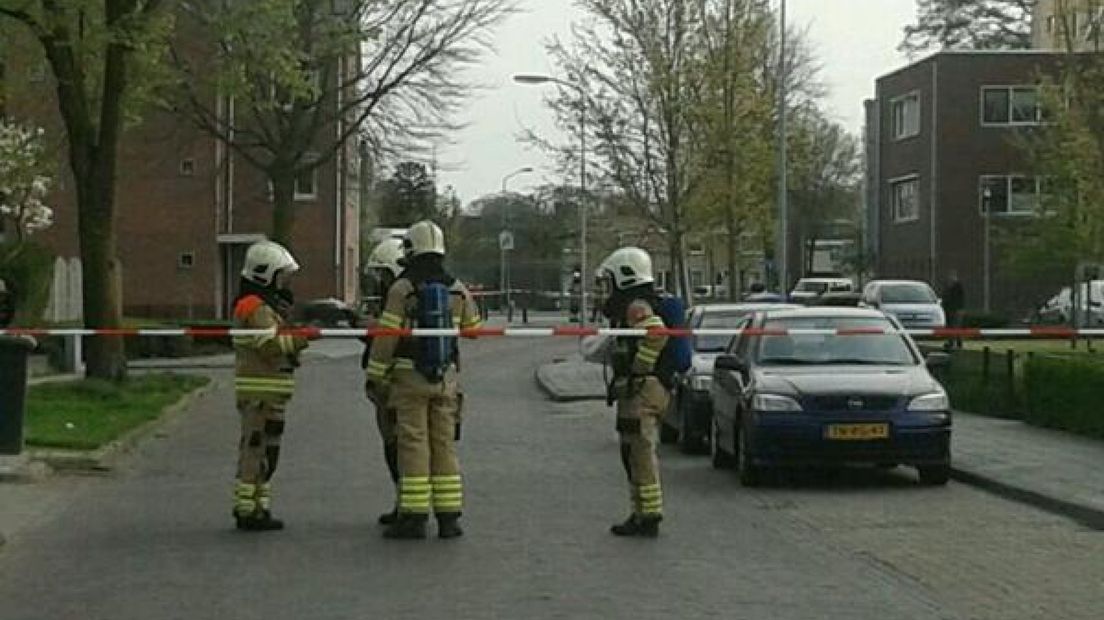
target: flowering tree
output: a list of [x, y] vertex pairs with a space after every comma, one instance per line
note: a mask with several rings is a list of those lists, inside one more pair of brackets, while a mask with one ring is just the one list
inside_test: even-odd
[[42, 136], [44, 132], [39, 128], [24, 128], [0, 119], [0, 220], [4, 220], [5, 228], [14, 231], [15, 241], [19, 243], [35, 232], [49, 227], [53, 222], [53, 211], [45, 202], [51, 183], [51, 178], [42, 174], [44, 169]]

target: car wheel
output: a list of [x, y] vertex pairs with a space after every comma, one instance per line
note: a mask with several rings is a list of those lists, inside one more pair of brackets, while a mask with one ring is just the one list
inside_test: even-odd
[[704, 438], [697, 430], [692, 428], [692, 412], [685, 407], [684, 401], [680, 399], [678, 407], [680, 412], [680, 424], [679, 439], [681, 452], [690, 455], [697, 455], [705, 453], [705, 443]]
[[942, 486], [947, 484], [950, 478], [951, 468], [949, 465], [937, 465], [935, 466], [924, 466], [918, 467], [919, 479], [921, 484], [925, 486]]
[[738, 472], [741, 485], [747, 487], [756, 487], [762, 484], [763, 476], [763, 472], [762, 468], [753, 465], [748, 454], [746, 433], [740, 432], [738, 436]]
[[710, 449], [712, 465], [714, 469], [729, 469], [733, 466], [734, 462], [733, 456], [723, 450], [719, 436], [719, 431], [717, 417], [714, 415], [711, 425], [711, 434]]

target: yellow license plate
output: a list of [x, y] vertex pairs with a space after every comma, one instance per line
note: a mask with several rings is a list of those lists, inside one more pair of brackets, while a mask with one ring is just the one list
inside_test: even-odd
[[830, 425], [827, 429], [827, 437], [832, 440], [849, 441], [867, 441], [885, 439], [889, 437], [889, 424], [841, 424], [839, 425]]

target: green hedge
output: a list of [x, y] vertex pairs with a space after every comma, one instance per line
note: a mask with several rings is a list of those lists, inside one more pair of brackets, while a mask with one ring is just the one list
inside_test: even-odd
[[1011, 323], [1008, 317], [994, 313], [987, 313], [983, 311], [973, 310], [967, 310], [963, 312], [962, 321], [962, 327], [968, 328], [985, 329], [998, 329], [1007, 328]]
[[1040, 426], [1068, 431], [1094, 437], [1104, 438], [1104, 410], [1100, 406], [1100, 386], [1104, 386], [1104, 357], [1090, 354], [1021, 354], [1014, 351], [958, 350], [953, 352], [950, 366], [935, 373], [950, 395], [952, 406], [957, 410], [1003, 418], [1018, 419]]
[[951, 364], [948, 369], [936, 374], [947, 390], [954, 408], [996, 417], [1019, 418], [1024, 408], [1021, 399], [1022, 391], [1019, 387], [1019, 372], [1016, 366], [1019, 362], [1019, 356], [1013, 357], [1013, 370], [1009, 371], [1007, 353], [992, 351], [957, 350], [952, 355]]
[[1101, 388], [1104, 384], [1104, 362], [1085, 356], [1047, 356], [1035, 355], [1029, 357], [1025, 364], [1024, 380], [1026, 399], [1028, 403], [1026, 421], [1036, 425], [1064, 430], [1104, 439], [1104, 411], [1101, 407]]
[[54, 256], [50, 251], [41, 246], [31, 242], [0, 244], [0, 277], [12, 286], [16, 294], [16, 315], [15, 324], [24, 327], [41, 325], [49, 301], [53, 278]]

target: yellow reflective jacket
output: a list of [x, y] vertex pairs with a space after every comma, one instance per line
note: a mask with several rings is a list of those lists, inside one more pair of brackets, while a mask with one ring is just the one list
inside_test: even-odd
[[234, 328], [245, 329], [267, 330], [271, 333], [233, 337], [236, 356], [236, 369], [235, 384], [237, 399], [242, 400], [257, 400], [276, 403], [284, 403], [292, 397], [295, 387], [294, 370], [298, 363], [298, 354], [308, 346], [305, 338], [288, 335], [278, 335], [277, 330], [285, 326], [285, 322], [276, 311], [258, 296], [250, 295], [241, 299], [235, 307], [234, 318]]
[[[414, 362], [405, 351], [417, 350], [413, 338], [388, 337], [374, 337], [366, 370], [368, 381], [379, 384], [385, 383], [392, 369], [414, 369]], [[417, 306], [417, 288], [409, 279], [401, 278], [392, 285], [388, 292], [385, 305], [377, 327], [385, 329], [416, 328], [414, 316]], [[467, 330], [480, 328], [482, 323], [478, 309], [471, 294], [461, 282], [457, 281], [450, 288], [450, 308], [454, 327]]]

